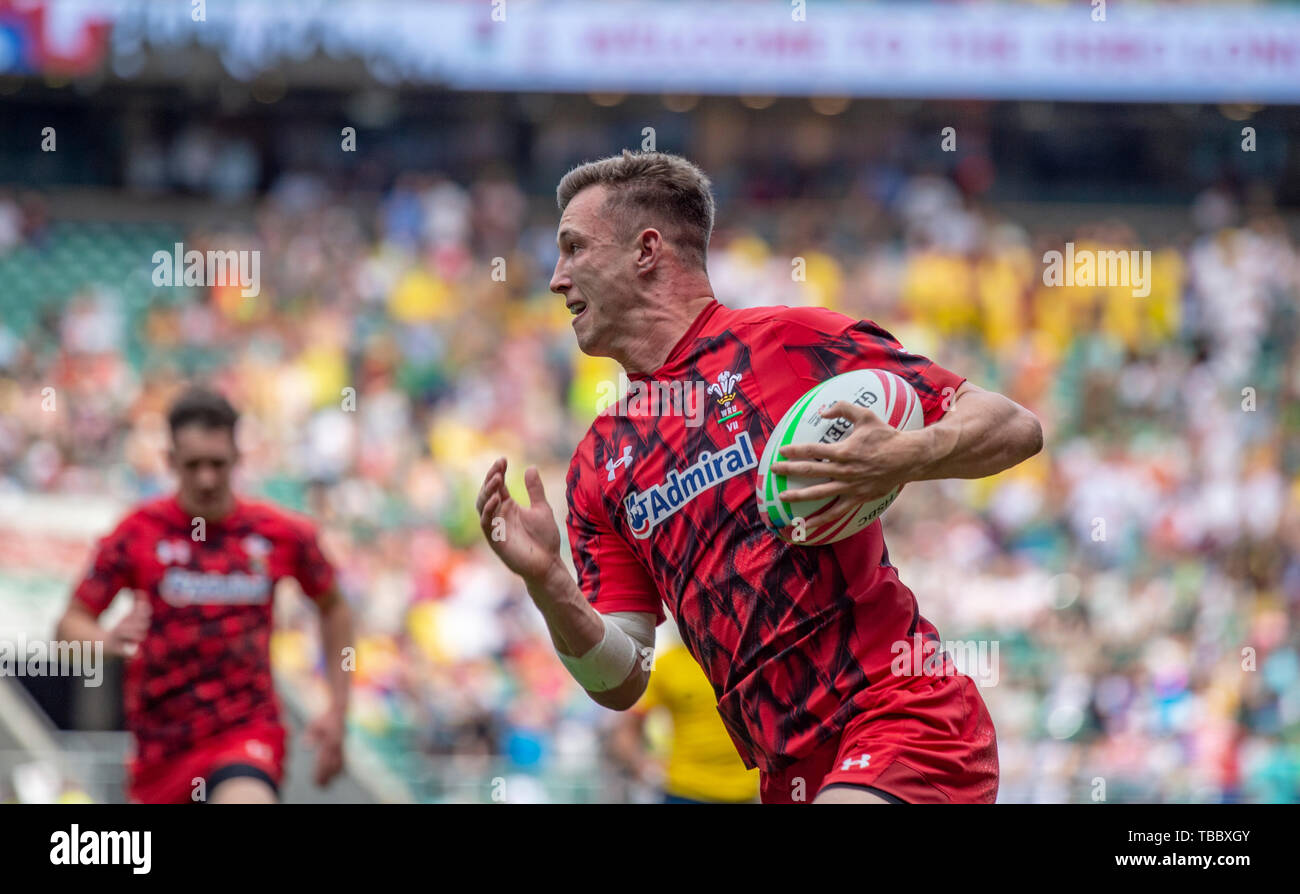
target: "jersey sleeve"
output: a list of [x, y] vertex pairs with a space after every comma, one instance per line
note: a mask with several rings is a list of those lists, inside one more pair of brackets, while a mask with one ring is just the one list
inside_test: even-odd
[[293, 574], [305, 595], [314, 600], [318, 598], [330, 589], [335, 584], [335, 574], [334, 567], [325, 556], [319, 545], [316, 529], [312, 524], [304, 520], [299, 520], [296, 525], [298, 533], [298, 553]]
[[568, 515], [567, 530], [579, 587], [591, 605], [601, 613], [627, 611], [653, 613], [657, 625], [665, 620], [661, 597], [654, 582], [631, 549], [614, 531], [600, 496], [586, 493], [595, 474], [593, 466], [587, 467], [583, 460], [589, 448], [589, 440], [583, 440], [570, 467], [567, 484]]
[[808, 379], [809, 385], [852, 370], [876, 368], [890, 371], [905, 379], [915, 390], [922, 403], [925, 426], [938, 421], [952, 405], [952, 397], [966, 378], [942, 367], [925, 357], [907, 352], [891, 334], [871, 321], [859, 320], [820, 308], [793, 308], [781, 317], [786, 355], [796, 375]]
[[98, 541], [88, 570], [73, 592], [73, 598], [79, 602], [97, 618], [112, 602], [119, 591], [130, 585], [130, 562], [128, 547], [130, 540], [129, 519], [123, 521], [111, 532]]

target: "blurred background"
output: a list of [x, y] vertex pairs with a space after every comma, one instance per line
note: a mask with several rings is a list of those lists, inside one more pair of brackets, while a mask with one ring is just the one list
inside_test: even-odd
[[[657, 792], [610, 753], [615, 714], [594, 706], [565, 673], [526, 594], [483, 544], [472, 503], [488, 464], [507, 454], [518, 493], [526, 465], [541, 466], [552, 503], [563, 507], [563, 471], [618, 366], [578, 353], [562, 298], [546, 290], [555, 261], [555, 184], [572, 165], [630, 148], [684, 153], [712, 176], [719, 207], [708, 272], [726, 305], [817, 305], [876, 321], [908, 347], [1033, 409], [1047, 433], [1044, 453], [995, 479], [913, 484], [883, 522], [892, 557], [944, 639], [998, 643], [998, 679], [982, 689], [998, 728], [1002, 802], [1092, 802], [1103, 779], [1106, 801], [1300, 801], [1300, 263], [1300, 16], [1294, 3], [1150, 4], [1029, 3], [651, 2], [229, 2], [0, 0], [0, 639], [48, 639], [94, 544], [136, 500], [168, 492], [163, 410], [183, 379], [215, 382], [241, 411], [242, 489], [313, 515], [359, 624], [347, 779], [324, 793], [309, 786], [307, 756], [291, 752], [289, 800], [487, 802], [502, 777], [513, 801], [645, 801]], [[120, 667], [99, 690], [65, 679], [0, 679], [0, 800], [122, 800]], [[286, 583], [272, 652], [286, 711], [299, 720], [324, 700], [315, 612]], [[261, 294], [245, 298], [237, 287], [155, 287], [152, 256], [174, 247], [261, 251]], [[1152, 289], [1043, 286], [1044, 251], [1083, 248], [1151, 251]], [[646, 724], [650, 760], [667, 746], [665, 723]]]

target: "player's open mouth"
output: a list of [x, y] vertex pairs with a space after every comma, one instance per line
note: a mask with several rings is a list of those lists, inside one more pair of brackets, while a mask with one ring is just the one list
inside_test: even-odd
[[586, 302], [579, 301], [567, 305], [570, 312], [574, 317], [580, 316], [587, 308]]

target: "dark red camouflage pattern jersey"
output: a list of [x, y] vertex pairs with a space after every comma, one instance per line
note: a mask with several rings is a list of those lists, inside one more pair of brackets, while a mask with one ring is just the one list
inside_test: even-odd
[[[755, 494], [755, 468], [770, 433], [786, 410], [813, 385], [851, 369], [889, 369], [909, 382], [920, 397], [927, 426], [941, 417], [963, 378], [903, 349], [891, 335], [874, 324], [816, 308], [774, 307], [732, 310], [714, 301], [700, 314], [653, 376], [631, 375], [627, 405], [609, 407], [597, 417], [575, 453], [567, 475], [568, 532], [581, 589], [598, 612], [647, 611], [664, 621], [664, 603], [716, 692], [719, 711], [746, 765], [776, 773], [829, 739], [885, 686], [902, 684], [888, 669], [898, 653], [895, 642], [938, 641], [938, 630], [919, 615], [916, 600], [889, 563], [880, 520], [841, 542], [822, 546], [788, 545], [761, 524]], [[634, 390], [650, 382], [709, 383], [703, 425], [697, 412], [667, 413]]]
[[73, 593], [97, 617], [123, 587], [147, 596], [151, 609], [150, 629], [135, 655], [127, 661], [124, 687], [128, 728], [135, 734], [136, 759], [145, 764], [178, 755], [217, 732], [249, 722], [280, 722], [271, 673], [269, 644], [272, 627], [272, 598], [277, 580], [287, 576], [297, 579], [305, 594], [314, 600], [332, 588], [335, 572], [319, 548], [313, 526], [306, 520], [264, 503], [237, 499], [233, 511], [222, 521], [207, 521], [204, 541], [192, 540], [192, 519], [172, 496], [141, 504], [100, 541], [89, 571]]

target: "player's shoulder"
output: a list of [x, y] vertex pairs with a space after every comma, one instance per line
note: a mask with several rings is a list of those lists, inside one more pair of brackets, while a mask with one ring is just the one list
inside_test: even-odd
[[188, 522], [173, 496], [164, 495], [142, 500], [131, 506], [121, 518], [111, 534], [121, 536], [129, 536], [139, 534], [152, 529], [161, 529]]
[[587, 466], [594, 467], [601, 465], [612, 452], [621, 435], [629, 425], [627, 418], [620, 413], [618, 404], [614, 402], [600, 410], [593, 419], [586, 432], [578, 444], [570, 463], [569, 472], [570, 477], [581, 474]]
[[726, 316], [723, 321], [733, 330], [753, 327], [762, 329], [778, 327], [788, 332], [801, 330], [816, 334], [837, 334], [862, 322], [843, 314], [822, 307], [775, 305], [732, 310]]
[[606, 447], [615, 436], [614, 432], [617, 422], [613, 408], [606, 408], [597, 414], [575, 448], [566, 473], [566, 488], [571, 500], [575, 491], [589, 480], [595, 469], [603, 460], [597, 457], [607, 452]]
[[239, 501], [239, 511], [248, 523], [259, 528], [277, 528], [287, 530], [299, 535], [315, 534], [316, 522], [307, 515], [262, 499], [240, 496]]

